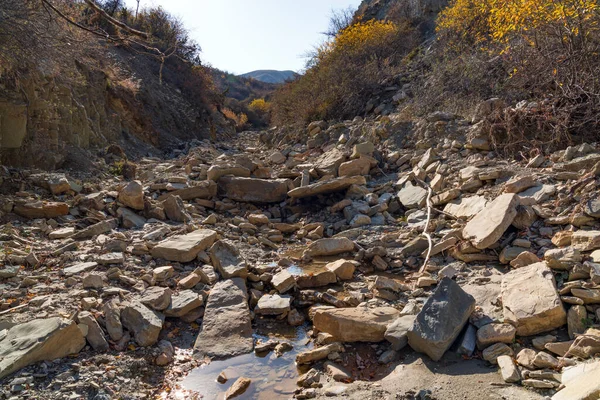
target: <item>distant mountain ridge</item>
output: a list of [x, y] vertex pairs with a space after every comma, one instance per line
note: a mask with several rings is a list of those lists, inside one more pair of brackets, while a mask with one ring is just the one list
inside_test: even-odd
[[258, 70], [239, 75], [240, 76], [246, 78], [252, 78], [262, 82], [273, 83], [277, 84], [282, 83], [288, 80], [294, 79], [298, 75], [294, 71], [288, 70], [284, 71], [270, 70]]

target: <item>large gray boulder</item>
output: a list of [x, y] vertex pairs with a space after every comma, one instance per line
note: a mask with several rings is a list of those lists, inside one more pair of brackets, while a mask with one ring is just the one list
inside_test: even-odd
[[50, 361], [77, 353], [85, 346], [85, 338], [75, 322], [67, 319], [57, 317], [46, 319], [38, 319], [11, 327], [0, 342], [0, 379], [24, 367], [40, 361]]
[[440, 360], [444, 354], [456, 339], [467, 322], [475, 307], [475, 299], [464, 291], [457, 283], [448, 278], [444, 278], [439, 284], [435, 292], [427, 301], [417, 316], [413, 326], [408, 332], [408, 343], [413, 350], [427, 354], [434, 361]]

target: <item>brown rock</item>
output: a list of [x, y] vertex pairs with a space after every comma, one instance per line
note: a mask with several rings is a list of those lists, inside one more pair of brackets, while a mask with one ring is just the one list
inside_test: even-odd
[[218, 180], [218, 193], [235, 201], [257, 203], [278, 203], [284, 201], [287, 197], [287, 195], [291, 181], [287, 179], [282, 179], [266, 180], [254, 178], [234, 177], [225, 176]]
[[341, 177], [319, 182], [291, 190], [287, 193], [289, 197], [296, 198], [302, 198], [342, 191], [353, 185], [365, 185], [366, 183], [364, 176], [355, 176], [353, 177]]
[[13, 212], [23, 217], [32, 219], [43, 218], [54, 218], [60, 216], [67, 215], [69, 212], [69, 207], [66, 203], [56, 202], [44, 202], [41, 201], [37, 202], [14, 205]]
[[331, 334], [336, 340], [344, 342], [376, 342], [383, 341], [387, 326], [399, 316], [399, 311], [390, 307], [383, 307], [371, 309], [361, 307], [359, 308], [350, 308], [336, 309], [318, 310], [313, 319], [314, 326], [317, 330]]
[[538, 263], [511, 271], [504, 276], [501, 287], [501, 295], [505, 322], [509, 322], [516, 327], [518, 336], [528, 336], [556, 329], [566, 323], [566, 314], [557, 291], [552, 271], [543, 263]]
[[160, 243], [152, 249], [152, 256], [156, 258], [162, 258], [170, 261], [189, 262], [193, 260], [200, 252], [205, 250], [213, 244], [218, 234], [213, 230], [200, 229], [185, 235], [171, 237]]
[[118, 197], [118, 201], [126, 206], [135, 210], [144, 210], [144, 195], [142, 183], [138, 181], [131, 181], [122, 188], [119, 193]]

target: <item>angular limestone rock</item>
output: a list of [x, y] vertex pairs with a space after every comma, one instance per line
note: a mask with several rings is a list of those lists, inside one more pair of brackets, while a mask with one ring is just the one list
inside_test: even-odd
[[517, 214], [517, 207], [519, 203], [517, 196], [514, 194], [503, 194], [490, 203], [467, 224], [463, 230], [463, 237], [470, 240], [477, 249], [485, 249], [498, 241], [510, 225]]
[[85, 345], [85, 339], [81, 331], [73, 321], [56, 317], [47, 319], [38, 319], [25, 323], [13, 326], [0, 341], [0, 379], [24, 367], [40, 361], [49, 361], [61, 358], [79, 352]]
[[14, 213], [23, 217], [32, 219], [43, 218], [54, 218], [60, 216], [67, 215], [69, 212], [69, 207], [66, 203], [56, 202], [46, 202], [40, 201], [38, 202], [15, 205], [13, 209]]
[[284, 201], [287, 197], [287, 195], [291, 181], [287, 179], [281, 179], [267, 180], [255, 178], [236, 177], [224, 176], [219, 179], [218, 186], [218, 194], [222, 196], [227, 197], [235, 201], [255, 203], [278, 203]]
[[588, 231], [580, 230], [575, 232], [574, 232], [571, 238], [571, 246], [576, 249], [580, 251], [589, 251], [594, 250], [600, 248], [600, 231], [597, 230], [593, 231]]
[[384, 335], [384, 337], [387, 341], [391, 343], [392, 349], [398, 351], [405, 347], [408, 343], [408, 332], [413, 326], [417, 315], [405, 315], [401, 316], [389, 325], [388, 326]]
[[196, 258], [199, 252], [204, 251], [213, 244], [217, 237], [217, 232], [205, 229], [200, 229], [185, 235], [171, 237], [160, 243], [152, 249], [152, 256], [156, 258], [162, 258], [170, 261], [189, 262]]
[[402, 205], [408, 208], [419, 208], [423, 207], [426, 203], [427, 191], [419, 186], [414, 186], [409, 181], [398, 193], [398, 198]]
[[194, 349], [200, 357], [207, 356], [221, 359], [251, 352], [253, 348], [253, 343], [250, 311], [248, 307], [247, 289], [244, 280], [240, 278], [233, 278], [216, 283], [210, 291], [200, 332], [195, 342]]
[[557, 291], [552, 271], [542, 262], [514, 270], [506, 274], [502, 280], [501, 293], [503, 308], [504, 320], [517, 328], [517, 336], [528, 336], [552, 330], [564, 325], [567, 321], [567, 316]]
[[397, 319], [400, 313], [398, 310], [390, 307], [383, 307], [371, 309], [360, 307], [355, 308], [329, 309], [317, 311], [313, 319], [314, 326], [317, 330], [331, 334], [335, 340], [343, 342], [379, 342], [383, 340], [388, 325]]
[[288, 196], [294, 198], [302, 198], [342, 191], [353, 185], [366, 185], [366, 180], [364, 176], [354, 176], [352, 177], [342, 177], [316, 183], [294, 189], [288, 192]]
[[271, 295], [265, 293], [259, 300], [257, 305], [255, 309], [255, 313], [261, 315], [278, 315], [285, 314], [289, 312], [291, 308], [291, 296], [281, 296], [277, 294]]
[[214, 181], [208, 180], [207, 181], [203, 181], [194, 186], [189, 187], [169, 192], [159, 197], [157, 201], [162, 201], [171, 195], [175, 196], [179, 196], [183, 200], [204, 199], [209, 199], [217, 195], [217, 185]]
[[457, 283], [448, 278], [444, 278], [439, 284], [435, 292], [427, 301], [418, 315], [413, 326], [408, 333], [408, 342], [412, 349], [426, 354], [435, 361], [439, 360], [457, 338], [475, 307], [475, 299], [464, 291]]
[[335, 255], [343, 253], [350, 252], [354, 250], [355, 246], [353, 241], [347, 238], [343, 237], [337, 238], [326, 238], [317, 240], [314, 242], [312, 242], [304, 252], [304, 255], [312, 257], [319, 256], [326, 256]]
[[143, 187], [140, 181], [131, 181], [123, 187], [119, 193], [118, 197], [118, 201], [126, 206], [135, 210], [144, 210], [144, 196]]
[[447, 204], [444, 208], [444, 212], [454, 216], [458, 218], [468, 218], [473, 216], [477, 214], [483, 210], [488, 203], [486, 199], [480, 196], [473, 196], [465, 198], [464, 197], [459, 200], [454, 200]]
[[164, 321], [164, 316], [156, 311], [152, 310], [139, 302], [133, 302], [125, 305], [121, 312], [121, 318], [123, 326], [131, 332], [136, 342], [140, 346], [150, 346], [156, 343]]
[[248, 274], [247, 266], [246, 263], [241, 256], [237, 248], [232, 244], [223, 240], [219, 240], [213, 244], [209, 251], [209, 255], [213, 266], [217, 268], [221, 276], [225, 279], [236, 277], [246, 278]]

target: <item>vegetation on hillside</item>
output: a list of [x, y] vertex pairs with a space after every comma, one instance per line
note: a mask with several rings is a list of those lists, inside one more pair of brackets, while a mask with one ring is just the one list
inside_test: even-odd
[[395, 75], [401, 70], [403, 57], [417, 45], [417, 34], [412, 26], [405, 21], [361, 21], [345, 26], [344, 22], [336, 19], [334, 23], [343, 25], [338, 33], [316, 49], [308, 58], [306, 73], [294, 81], [286, 84], [275, 93], [273, 100], [273, 119], [276, 124], [289, 123], [303, 123], [320, 119], [339, 119], [352, 117], [361, 113], [364, 108], [365, 102], [379, 87], [382, 81]]
[[[437, 29], [438, 37], [434, 55], [428, 60], [432, 79], [438, 79], [444, 91], [435, 93], [446, 104], [468, 96], [476, 100], [497, 96], [513, 104], [521, 100], [536, 101], [536, 108], [503, 113], [492, 117], [489, 129], [498, 142], [516, 145], [535, 142], [534, 147], [595, 138], [600, 132], [600, 117], [597, 111], [600, 104], [600, 80], [597, 75], [600, 62], [600, 8], [595, 0], [455, 0], [439, 16]], [[433, 100], [430, 94], [429, 103], [440, 104]]]
[[[536, 107], [524, 107], [490, 116], [487, 128], [497, 142], [520, 145], [530, 142], [535, 147], [588, 139], [599, 134], [600, 81], [598, 73], [600, 62], [600, 12], [597, 0], [452, 0], [434, 21], [412, 19], [397, 10], [408, 8], [407, 0], [399, 0], [389, 7], [384, 20], [362, 20], [359, 14], [351, 18], [348, 11], [333, 16], [331, 29], [326, 33], [330, 39], [309, 57], [305, 75], [279, 89], [273, 98], [272, 115], [275, 123], [304, 123], [321, 119], [342, 119], [362, 114], [367, 103], [377, 91], [394, 83], [394, 78], [401, 75], [410, 80], [412, 94], [397, 107], [408, 119], [439, 109], [469, 116], [481, 101], [498, 96], [513, 106], [523, 100]], [[434, 36], [427, 36], [430, 31], [426, 29], [433, 22], [436, 26]]]

